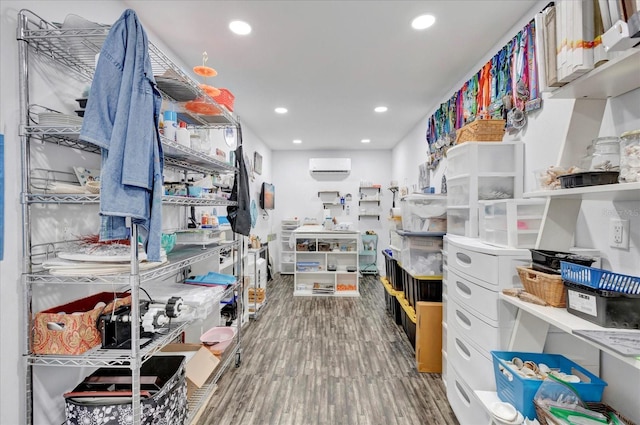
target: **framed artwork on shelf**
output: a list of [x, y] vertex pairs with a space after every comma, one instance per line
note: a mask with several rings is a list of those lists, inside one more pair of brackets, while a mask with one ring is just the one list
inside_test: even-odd
[[257, 174], [261, 175], [262, 171], [262, 157], [257, 151], [255, 152], [254, 153], [254, 170]]
[[430, 185], [430, 175], [429, 164], [430, 163], [426, 162], [424, 163], [419, 165], [419, 183], [418, 185], [421, 190], [428, 188]]

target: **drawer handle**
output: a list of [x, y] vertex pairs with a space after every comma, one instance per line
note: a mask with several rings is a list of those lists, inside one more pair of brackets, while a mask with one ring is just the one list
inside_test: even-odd
[[466, 254], [459, 252], [457, 252], [456, 255], [457, 259], [463, 263], [470, 265], [472, 261], [471, 257]]
[[462, 353], [461, 353], [468, 361], [471, 357], [471, 354], [468, 348], [457, 338], [455, 340], [457, 346]]
[[456, 390], [458, 393], [466, 402], [467, 407], [470, 407], [471, 401], [470, 399], [462, 387], [457, 380], [455, 382]]
[[468, 296], [471, 296], [472, 292], [470, 288], [466, 285], [463, 283], [459, 281], [456, 281], [457, 288], [464, 294]]
[[461, 311], [457, 310], [456, 311], [456, 315], [460, 322], [462, 322], [461, 324], [466, 327], [466, 328], [471, 329], [471, 322]]

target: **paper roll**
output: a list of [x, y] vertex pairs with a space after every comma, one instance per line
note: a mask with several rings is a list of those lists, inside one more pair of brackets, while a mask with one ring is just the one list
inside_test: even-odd
[[400, 217], [401, 215], [401, 208], [391, 208], [390, 211], [391, 216], [394, 217]]

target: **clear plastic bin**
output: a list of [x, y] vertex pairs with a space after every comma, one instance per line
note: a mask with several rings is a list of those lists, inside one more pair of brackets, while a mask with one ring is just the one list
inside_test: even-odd
[[443, 195], [425, 194], [414, 194], [402, 198], [401, 204], [402, 218], [402, 229], [406, 231], [418, 232], [437, 231], [444, 231], [446, 227], [447, 196]]
[[522, 248], [534, 248], [541, 224], [546, 201], [542, 199], [507, 199], [509, 200], [479, 201], [479, 238], [486, 243], [503, 247]]

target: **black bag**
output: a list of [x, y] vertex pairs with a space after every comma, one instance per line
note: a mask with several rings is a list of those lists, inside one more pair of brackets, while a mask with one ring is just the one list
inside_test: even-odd
[[[131, 393], [131, 371], [127, 368], [100, 368], [90, 375], [71, 392], [65, 394], [65, 412], [68, 425], [80, 425], [88, 423], [99, 423], [105, 425], [122, 425], [132, 416]], [[141, 424], [148, 425], [161, 423], [174, 424], [182, 424], [186, 421], [187, 407], [185, 356], [154, 356], [147, 360], [140, 369], [141, 389]]]
[[250, 198], [248, 176], [242, 148], [242, 135], [241, 128], [238, 126], [238, 146], [235, 152], [235, 166], [239, 169], [238, 174], [234, 180], [234, 184], [231, 192], [230, 201], [237, 201], [237, 206], [227, 206], [227, 218], [234, 232], [242, 235], [249, 236], [251, 227]]

